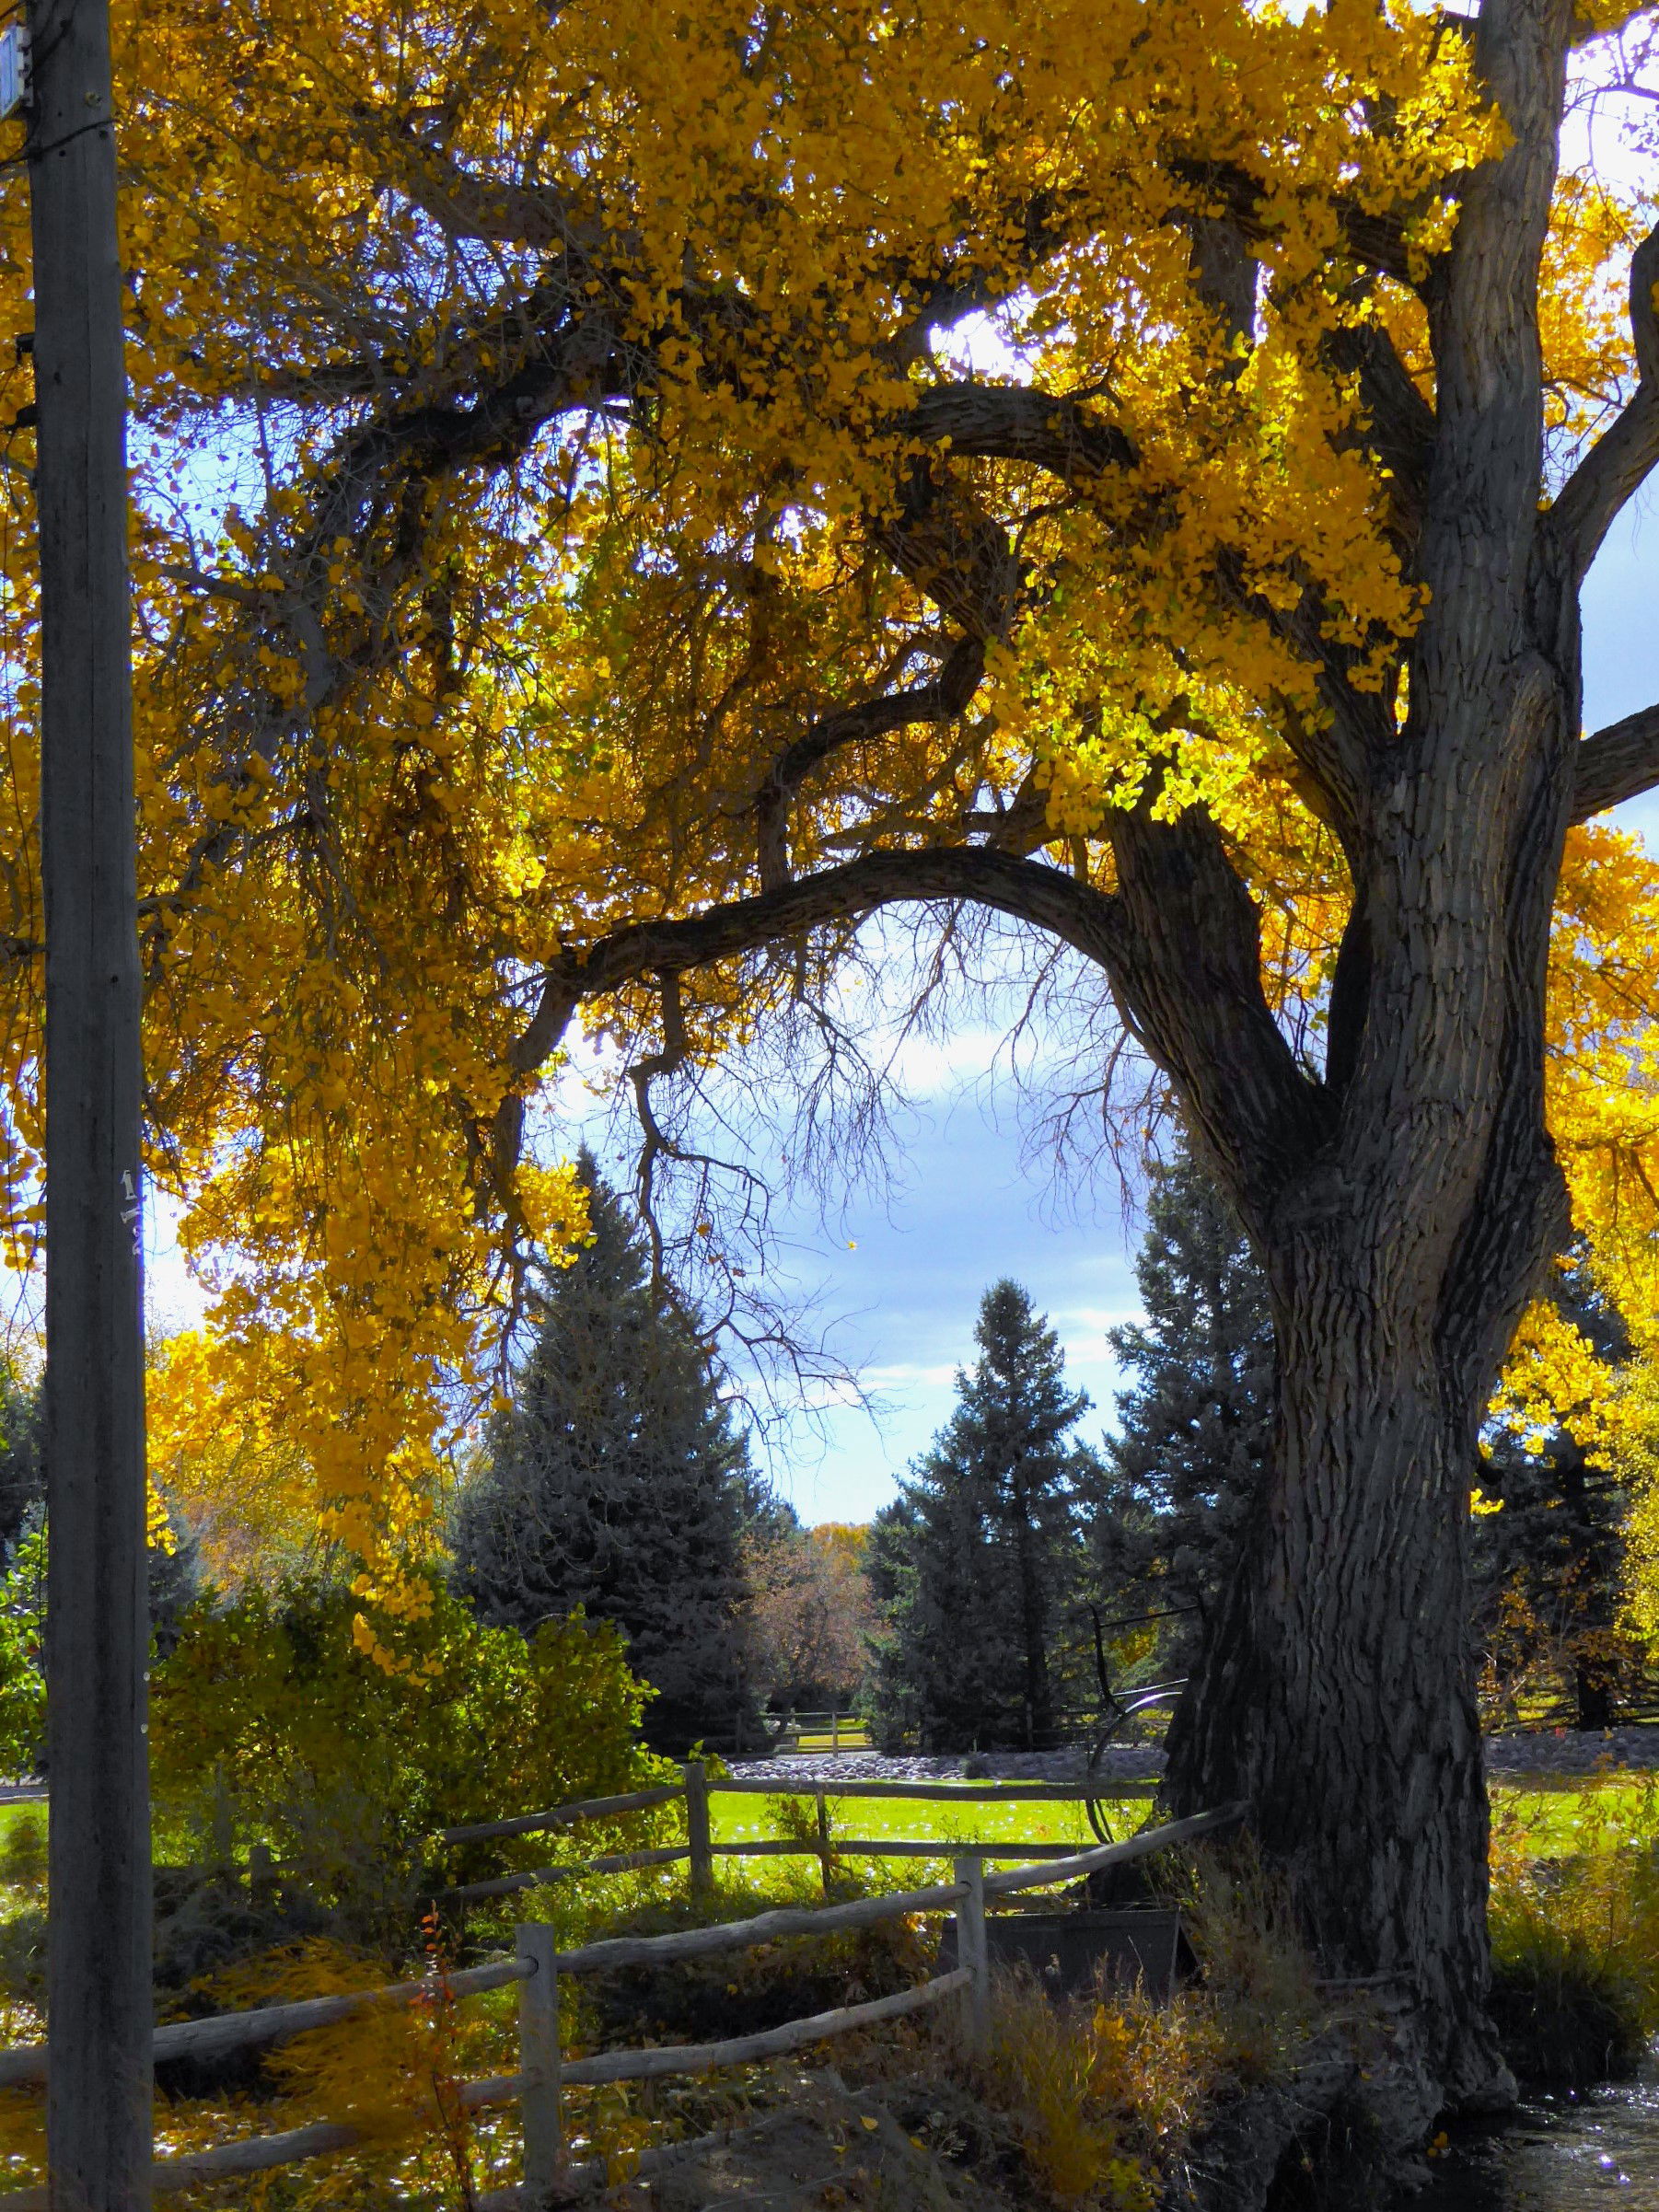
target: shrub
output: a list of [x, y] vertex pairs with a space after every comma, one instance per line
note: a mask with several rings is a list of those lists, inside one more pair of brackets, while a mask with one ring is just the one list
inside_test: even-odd
[[1149, 1893], [1179, 1904], [1203, 1971], [1201, 1983], [1163, 2004], [1102, 1980], [1091, 1998], [1054, 2001], [1027, 1968], [995, 1977], [990, 2048], [981, 2062], [957, 2056], [955, 2066], [986, 2114], [1006, 2119], [1039, 2202], [1097, 2212], [1147, 2212], [1178, 2173], [1206, 2125], [1247, 2090], [1292, 2079], [1300, 2050], [1321, 2020], [1311, 1963], [1296, 1933], [1288, 1897], [1246, 1846], [1161, 1858], [1151, 1872]]
[[[435, 1831], [637, 1787], [659, 1772], [639, 1749], [635, 1734], [645, 1691], [628, 1672], [616, 1631], [579, 1618], [545, 1624], [531, 1637], [484, 1627], [430, 1574], [430, 1611], [405, 1627], [400, 1673], [389, 1673], [354, 1643], [354, 1597], [340, 1583], [293, 1579], [271, 1592], [251, 1585], [229, 1606], [197, 1605], [186, 1618], [177, 1650], [157, 1671], [152, 1691], [152, 1774], [162, 1826], [215, 1861], [224, 1859], [227, 1819], [244, 1836], [267, 1840], [284, 1870], [342, 1913], [346, 1933], [395, 1947], [406, 1935], [421, 1888], [468, 1877], [481, 1858], [477, 1850], [435, 1864]], [[526, 1839], [545, 1855], [545, 1836]]]
[[41, 1652], [45, 1594], [45, 1542], [39, 1520], [14, 1546], [0, 1583], [0, 1771], [10, 1778], [34, 1774], [42, 1763], [45, 1730], [45, 1687]]
[[1137, 2028], [1126, 2012], [1101, 2005], [1055, 2004], [1027, 1970], [997, 1979], [990, 2046], [983, 2069], [987, 2100], [1012, 2118], [1027, 2161], [1044, 2195], [1062, 2206], [1096, 2205], [1117, 2212], [1149, 2212], [1155, 2195], [1147, 2168], [1129, 2148], [1130, 2103]]

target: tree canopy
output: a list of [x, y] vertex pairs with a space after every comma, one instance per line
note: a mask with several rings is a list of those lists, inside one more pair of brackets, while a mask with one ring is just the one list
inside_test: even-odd
[[[577, 1001], [645, 1067], [684, 1063], [808, 1006], [856, 917], [887, 899], [988, 900], [1103, 961], [1131, 1016], [1151, 988], [1136, 874], [1193, 840], [1259, 909], [1267, 1007], [1316, 1052], [1356, 852], [1341, 760], [1392, 728], [1425, 585], [1413, 561], [1431, 457], [1435, 347], [1429, 318], [1469, 178], [1504, 133], [1479, 95], [1468, 24], [1343, 4], [1290, 17], [1224, 0], [1165, 8], [662, 12], [435, 0], [400, 11], [118, 9], [137, 424], [145, 915], [156, 1175], [183, 1195], [191, 1249], [237, 1255], [218, 1311], [240, 1396], [276, 1406], [358, 1543], [371, 1540], [513, 1282], [503, 1246], [580, 1232], [580, 1201], [520, 1130]], [[1558, 949], [1561, 1097], [1598, 1215], [1642, 1199], [1630, 1166], [1645, 1129], [1610, 1129], [1586, 1090], [1616, 1020], [1644, 1005], [1653, 889], [1640, 856], [1599, 830], [1575, 848]], [[35, 597], [22, 426], [0, 537], [7, 653], [8, 1213], [14, 1257], [29, 1257], [38, 1223], [39, 910], [32, 852]], [[1641, 232], [1639, 210], [1586, 172], [1558, 186], [1542, 249], [1549, 484], [1612, 416], [1634, 358], [1613, 284]], [[1580, 570], [1645, 460], [1645, 396], [1571, 502]], [[1647, 723], [1586, 753], [1575, 812], [1586, 816], [1646, 780]], [[943, 334], [973, 309], [995, 315], [1015, 368], [966, 374]], [[22, 182], [13, 174], [4, 347], [28, 324]], [[1235, 960], [1252, 1000], [1258, 924], [1235, 920]], [[1617, 1004], [1586, 941], [1619, 952]], [[1589, 47], [1591, 74], [1618, 74], [1618, 37]]]
[[[1175, 1796], [1251, 1795], [1270, 1849], [1303, 1863], [1312, 1930], [1352, 1970], [1413, 1974], [1441, 2088], [1479, 2096], [1498, 2077], [1479, 2020], [1482, 1805], [1458, 1620], [1473, 1433], [1520, 1312], [1572, 1207], [1621, 1311], [1655, 1312], [1653, 1010], [1659, 874], [1596, 816], [1659, 778], [1659, 705], [1582, 735], [1578, 589], [1608, 529], [1659, 457], [1659, 238], [1643, 199], [1576, 158], [1572, 115], [1650, 87], [1653, 10], [1613, 0], [1486, 0], [1472, 16], [1362, 1], [796, 8], [417, 0], [395, 12], [164, 1], [122, 11], [121, 61], [138, 474], [139, 727], [152, 1173], [182, 1197], [185, 1237], [216, 1283], [216, 1388], [294, 1437], [341, 1535], [370, 1554], [417, 1523], [435, 1436], [499, 1354], [531, 1249], [580, 1236], [583, 1207], [549, 1125], [547, 1077], [573, 1021], [614, 1043], [644, 1113], [643, 1194], [687, 1151], [662, 1105], [734, 1047], [770, 1049], [815, 1094], [807, 1061], [847, 1037], [835, 990], [861, 921], [887, 906], [997, 912], [1048, 944], [1106, 1094], [1118, 1022], [1181, 1104], [1269, 1275], [1282, 1377], [1267, 1530], [1175, 1745]], [[12, 432], [0, 542], [8, 734], [1, 803], [10, 1245], [29, 1260], [38, 1222], [40, 932], [33, 841], [36, 623], [26, 408]], [[757, 1293], [690, 1163], [681, 1255], [741, 1324]], [[29, 325], [21, 172], [9, 171], [0, 361]], [[423, 1592], [387, 1571], [365, 1580], [382, 1623]], [[994, 366], [973, 368], [960, 335], [969, 315], [995, 327]], [[1309, 1561], [1348, 1560], [1374, 1616], [1361, 1634], [1349, 1589]], [[1439, 1805], [1435, 1833], [1396, 1834], [1417, 1802]]]

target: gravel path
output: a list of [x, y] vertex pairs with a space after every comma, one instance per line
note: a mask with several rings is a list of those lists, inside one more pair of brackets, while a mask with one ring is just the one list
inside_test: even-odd
[[[1075, 1781], [1084, 1778], [1085, 1749], [1074, 1746], [1042, 1754], [999, 1753], [966, 1756], [890, 1756], [873, 1752], [801, 1754], [732, 1762], [732, 1773], [745, 1778], [774, 1780], [783, 1788], [875, 1779], [923, 1781], [964, 1779]], [[1488, 1771], [1493, 1773], [1585, 1774], [1602, 1770], [1659, 1769], [1659, 1725], [1633, 1725], [1605, 1731], [1558, 1731], [1495, 1735], [1485, 1740]], [[1103, 1771], [1120, 1780], [1155, 1779], [1163, 1773], [1164, 1755], [1153, 1746], [1121, 1746], [1107, 1752]]]

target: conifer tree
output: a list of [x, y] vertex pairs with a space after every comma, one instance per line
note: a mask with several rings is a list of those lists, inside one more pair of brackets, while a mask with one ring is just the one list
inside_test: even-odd
[[1090, 1532], [1097, 1569], [1109, 1583], [1131, 1578], [1149, 1606], [1179, 1608], [1165, 1648], [1177, 1664], [1191, 1650], [1197, 1627], [1235, 1572], [1247, 1520], [1260, 1493], [1271, 1440], [1274, 1357], [1271, 1318], [1264, 1276], [1236, 1218], [1213, 1182], [1183, 1147], [1170, 1163], [1154, 1165], [1135, 1273], [1146, 1320], [1110, 1330], [1112, 1350], [1135, 1380], [1117, 1399], [1120, 1432], [1107, 1441], [1102, 1486], [1091, 1501]]
[[655, 1280], [643, 1233], [586, 1152], [579, 1169], [588, 1191], [593, 1239], [570, 1268], [547, 1273], [535, 1340], [519, 1372], [510, 1405], [493, 1423], [486, 1463], [460, 1498], [454, 1529], [457, 1584], [486, 1622], [532, 1631], [539, 1622], [584, 1608], [589, 1617], [615, 1621], [628, 1635], [630, 1663], [658, 1693], [645, 1712], [646, 1737], [659, 1748], [679, 1750], [703, 1736], [727, 1735], [746, 1694], [742, 1535], [760, 1496], [744, 1442], [720, 1402], [707, 1354], [686, 1311]]
[[1066, 1389], [1059, 1341], [1019, 1285], [1003, 1279], [985, 1292], [974, 1335], [981, 1354], [971, 1372], [957, 1372], [958, 1407], [873, 1532], [870, 1572], [886, 1623], [876, 1642], [874, 1697], [878, 1730], [887, 1740], [913, 1725], [927, 1749], [1009, 1744], [1038, 1749], [1053, 1742], [1057, 1725], [1056, 1675], [1079, 1567], [1078, 1502], [1094, 1469], [1091, 1456], [1069, 1439], [1089, 1399]]

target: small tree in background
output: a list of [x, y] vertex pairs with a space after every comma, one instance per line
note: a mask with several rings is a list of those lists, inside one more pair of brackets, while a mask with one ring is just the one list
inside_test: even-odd
[[589, 1617], [614, 1622], [627, 1634], [630, 1665], [656, 1691], [644, 1725], [653, 1745], [679, 1751], [704, 1735], [725, 1737], [748, 1692], [743, 1537], [760, 1492], [742, 1438], [719, 1399], [706, 1351], [684, 1309], [655, 1280], [644, 1235], [586, 1152], [581, 1156], [594, 1238], [571, 1267], [546, 1277], [536, 1338], [517, 1376], [510, 1407], [493, 1422], [485, 1464], [459, 1498], [453, 1531], [457, 1585], [486, 1622], [525, 1631], [583, 1608]]
[[[1617, 1453], [1576, 1436], [1561, 1418], [1541, 1424], [1511, 1391], [1502, 1392], [1480, 1446], [1471, 1558], [1475, 1636], [1485, 1659], [1485, 1693], [1500, 1716], [1514, 1720], [1529, 1690], [1565, 1691], [1581, 1729], [1604, 1729], [1613, 1724], [1620, 1694], [1628, 1694], [1643, 1665], [1643, 1644], [1625, 1619], [1626, 1523], [1631, 1499]], [[1623, 1319], [1589, 1280], [1580, 1253], [1553, 1279], [1551, 1303], [1612, 1379], [1628, 1370], [1633, 1349]]]
[[1110, 1587], [1129, 1581], [1147, 1607], [1180, 1608], [1162, 1642], [1165, 1660], [1179, 1664], [1192, 1649], [1200, 1625], [1236, 1571], [1247, 1523], [1259, 1496], [1271, 1443], [1274, 1361], [1272, 1326], [1265, 1278], [1231, 1209], [1209, 1176], [1183, 1148], [1170, 1163], [1154, 1164], [1135, 1274], [1146, 1319], [1110, 1330], [1111, 1349], [1135, 1380], [1117, 1399], [1120, 1431], [1106, 1440], [1101, 1482], [1090, 1500], [1090, 1536], [1099, 1580]]
[[874, 1718], [884, 1741], [914, 1726], [929, 1749], [1004, 1744], [1040, 1749], [1056, 1740], [1058, 1657], [1067, 1631], [1081, 1561], [1076, 1513], [1096, 1463], [1069, 1439], [1090, 1400], [1066, 1389], [1059, 1341], [1019, 1285], [1003, 1279], [984, 1293], [975, 1334], [981, 1354], [972, 1372], [957, 1372], [958, 1408], [901, 1488], [899, 1500], [878, 1516], [871, 1541], [871, 1581], [885, 1619], [875, 1650]]
[[747, 1569], [751, 1592], [752, 1680], [759, 1696], [776, 1708], [852, 1708], [857, 1700], [867, 1665], [867, 1640], [876, 1623], [865, 1558], [871, 1531], [853, 1524], [828, 1523], [803, 1529], [793, 1516], [750, 1536], [746, 1545]]

